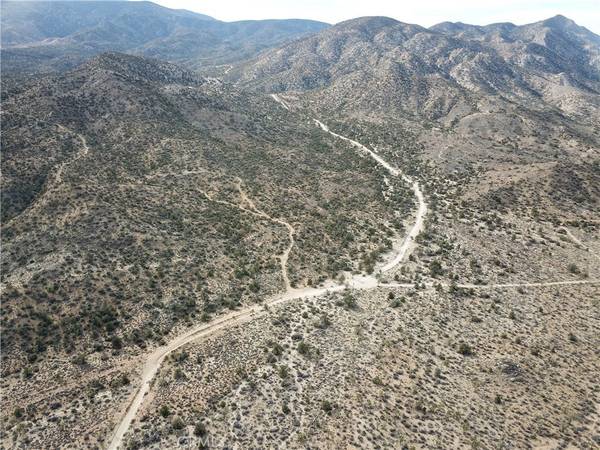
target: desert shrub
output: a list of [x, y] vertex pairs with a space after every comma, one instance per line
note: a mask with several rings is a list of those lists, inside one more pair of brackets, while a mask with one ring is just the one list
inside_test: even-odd
[[390, 306], [393, 308], [397, 308], [401, 306], [405, 301], [404, 297], [399, 297], [401, 298], [395, 298], [391, 301]]
[[189, 353], [185, 351], [181, 351], [183, 352], [175, 353], [173, 356], [173, 360], [178, 363], [181, 363], [187, 360], [189, 356]]
[[278, 376], [279, 374], [280, 378], [285, 379], [289, 376], [289, 370], [287, 366], [283, 365], [280, 365], [278, 369]]
[[172, 425], [173, 429], [178, 430], [179, 430], [183, 429], [185, 425], [183, 421], [180, 417], [177, 416], [173, 418], [171, 425]]
[[310, 352], [310, 346], [305, 342], [304, 341], [300, 341], [297, 347], [298, 352], [303, 355], [308, 355]]
[[433, 260], [429, 265], [430, 272], [433, 277], [436, 277], [442, 275], [444, 271], [441, 264], [438, 260]]
[[331, 325], [331, 321], [328, 316], [325, 313], [320, 316], [320, 320], [315, 323], [315, 327], [322, 329], [326, 329], [327, 328]]
[[117, 388], [128, 385], [130, 384], [130, 380], [127, 374], [121, 374], [121, 375], [115, 378], [111, 381], [110, 386], [113, 388]]
[[341, 300], [336, 303], [339, 306], [343, 306], [345, 309], [352, 310], [357, 308], [357, 304], [356, 299], [350, 292], [345, 292]]
[[164, 418], [168, 417], [170, 414], [170, 410], [168, 406], [166, 405], [162, 405], [159, 409], [159, 414]]
[[75, 356], [72, 361], [74, 365], [82, 366], [86, 364], [87, 363], [86, 358], [84, 354], [79, 354]]
[[466, 356], [470, 356], [473, 354], [473, 350], [471, 346], [469, 344], [465, 343], [460, 343], [459, 348], [458, 346], [458, 351], [461, 355]]
[[207, 431], [205, 426], [204, 423], [200, 422], [197, 422], [194, 428], [194, 435], [197, 436], [202, 436], [206, 435]]
[[111, 339], [111, 344], [113, 348], [113, 349], [118, 350], [122, 348], [123, 344], [121, 339], [117, 336], [112, 336]]
[[282, 355], [283, 351], [283, 347], [278, 343], [274, 343], [272, 347], [272, 354], [277, 357]]

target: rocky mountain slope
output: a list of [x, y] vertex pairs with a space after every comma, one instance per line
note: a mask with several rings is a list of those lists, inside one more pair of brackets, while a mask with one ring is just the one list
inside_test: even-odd
[[6, 1], [1, 4], [2, 20], [2, 69], [4, 73], [50, 71], [70, 69], [87, 59], [105, 51], [118, 51], [159, 58], [184, 64], [191, 68], [227, 63], [250, 57], [262, 50], [327, 27], [324, 23], [307, 20], [278, 20], [223, 22], [204, 15], [182, 10], [173, 10], [148, 2], [108, 1], [75, 2], [69, 1], [46, 1], [32, 2]]
[[599, 81], [600, 57], [598, 46], [600, 46], [600, 37], [566, 17], [559, 15], [546, 20], [521, 26], [506, 23], [483, 26], [476, 26], [459, 23], [441, 23], [430, 28], [432, 30], [451, 35], [458, 38], [483, 42], [496, 50], [504, 57], [512, 63], [534, 71], [550, 73], [559, 73], [564, 72], [570, 75], [573, 80], [594, 89], [593, 83]]
[[[368, 129], [411, 129], [430, 154], [431, 163], [453, 171], [471, 163], [478, 165], [485, 175], [489, 170], [498, 182], [495, 187], [501, 197], [503, 190], [512, 191], [514, 200], [524, 200], [532, 192], [540, 193], [544, 203], [550, 198], [558, 209], [572, 209], [583, 203], [589, 214], [600, 199], [595, 184], [600, 144], [600, 92], [599, 37], [561, 16], [528, 25], [496, 24], [483, 27], [446, 23], [428, 29], [383, 17], [366, 17], [343, 22], [319, 33], [267, 52], [231, 70], [228, 76], [241, 86], [262, 92], [281, 92], [289, 104], [312, 110], [315, 114], [334, 116], [341, 122], [353, 121], [354, 134], [372, 136]], [[507, 163], [527, 164], [526, 174], [517, 184], [507, 179], [498, 168]], [[533, 169], [537, 164], [547, 164], [545, 173], [552, 179], [563, 179], [568, 187], [559, 189], [538, 178], [539, 172]], [[380, 150], [402, 147], [402, 140], [388, 140]], [[579, 188], [583, 202], [572, 202]], [[537, 184], [537, 189], [522, 186], [528, 183]], [[524, 205], [519, 201], [512, 204], [517, 209]], [[556, 209], [545, 203], [545, 210]], [[373, 139], [382, 140], [381, 133]]]
[[565, 18], [558, 17], [529, 25], [519, 26], [501, 24], [479, 27], [460, 24], [441, 24], [428, 29], [382, 17], [366, 17], [343, 22], [319, 33], [265, 53], [233, 71], [231, 77], [245, 85], [269, 91], [316, 91], [331, 108], [345, 108], [400, 113], [447, 123], [478, 111], [483, 98], [492, 98], [541, 110], [557, 110], [597, 121], [598, 94], [600, 89], [599, 37]]

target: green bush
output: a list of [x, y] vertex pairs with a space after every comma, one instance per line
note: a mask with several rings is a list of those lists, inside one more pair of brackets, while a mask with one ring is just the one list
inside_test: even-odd
[[31, 368], [27, 366], [28, 367], [23, 368], [22, 372], [22, 376], [24, 379], [28, 379], [32, 377], [33, 373], [32, 369]]
[[300, 341], [297, 347], [298, 352], [303, 355], [308, 355], [310, 352], [310, 346], [305, 342], [304, 341]]
[[170, 414], [170, 410], [168, 406], [166, 405], [162, 405], [159, 409], [159, 414], [164, 418], [168, 417]]
[[171, 424], [172, 424], [172, 426], [175, 430], [179, 430], [183, 429], [185, 425], [183, 421], [180, 417], [176, 416], [177, 417], [174, 417]]
[[339, 301], [338, 304], [339, 306], [343, 306], [345, 309], [352, 310], [357, 308], [357, 304], [356, 299], [350, 292], [345, 292], [340, 303]]
[[438, 260], [433, 260], [429, 265], [430, 272], [433, 277], [441, 276], [444, 272], [443, 268], [441, 264]]
[[123, 344], [121, 339], [117, 336], [112, 336], [111, 339], [111, 344], [113, 348], [113, 349], [118, 350], [122, 348]]
[[465, 343], [461, 343], [459, 346], [458, 351], [461, 355], [466, 356], [470, 356], [473, 354], [473, 350], [471, 346], [469, 344]]
[[278, 373], [280, 377], [280, 378], [284, 379], [288, 377], [289, 375], [289, 369], [284, 365], [280, 365], [278, 369]]
[[206, 435], [207, 431], [205, 426], [204, 423], [200, 422], [197, 422], [194, 428], [194, 435], [198, 436], [202, 436]]

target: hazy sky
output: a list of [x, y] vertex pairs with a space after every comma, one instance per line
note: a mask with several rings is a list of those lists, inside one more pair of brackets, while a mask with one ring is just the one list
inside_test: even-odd
[[600, 0], [414, 0], [233, 0], [153, 0], [157, 3], [172, 8], [181, 8], [210, 15], [218, 19], [228, 21], [247, 19], [288, 18], [308, 18], [333, 23], [360, 16], [373, 15], [389, 16], [401, 21], [428, 26], [447, 20], [476, 24], [483, 24], [508, 21], [518, 24], [528, 23], [544, 19], [559, 14], [565, 15], [600, 35]]

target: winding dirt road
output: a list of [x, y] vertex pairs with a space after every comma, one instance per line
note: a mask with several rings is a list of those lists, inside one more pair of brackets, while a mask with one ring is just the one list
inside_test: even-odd
[[427, 213], [427, 205], [418, 182], [413, 180], [402, 172], [401, 170], [391, 165], [376, 153], [364, 145], [356, 141], [331, 131], [328, 126], [316, 119], [312, 120], [324, 131], [335, 137], [350, 143], [350, 144], [369, 156], [388, 171], [392, 176], [396, 177], [400, 176], [407, 184], [411, 185], [414, 194], [418, 204], [418, 208], [416, 214], [414, 223], [398, 248], [394, 248], [395, 257], [382, 266], [378, 271], [385, 272], [389, 271], [397, 266], [404, 260], [408, 253], [414, 246], [414, 241], [416, 237], [422, 230], [424, 226], [424, 218]]
[[[172, 352], [189, 343], [215, 334], [229, 327], [240, 325], [264, 314], [269, 307], [297, 299], [319, 296], [329, 292], [338, 292], [347, 289], [373, 289], [378, 287], [395, 288], [415, 288], [413, 283], [381, 283], [373, 276], [353, 276], [344, 284], [338, 284], [330, 281], [324, 287], [292, 289], [287, 278], [287, 260], [294, 244], [294, 228], [283, 220], [274, 218], [259, 209], [243, 191], [240, 179], [238, 187], [244, 206], [229, 202], [215, 199], [203, 192], [209, 200], [227, 205], [285, 226], [289, 231], [290, 244], [280, 256], [281, 265], [286, 287], [285, 292], [266, 300], [263, 305], [251, 305], [224, 315], [209, 323], [199, 324], [173, 339], [166, 345], [158, 348], [149, 354], [142, 371], [140, 384], [114, 430], [107, 449], [116, 450], [121, 446], [124, 437], [144, 403], [145, 397], [151, 389], [153, 381], [164, 359]], [[324, 131], [351, 144], [368, 155], [394, 176], [399, 176], [412, 187], [418, 206], [414, 221], [407, 233], [394, 248], [394, 252], [391, 258], [378, 269], [382, 272], [389, 271], [404, 261], [415, 243], [415, 239], [424, 227], [424, 218], [427, 213], [427, 206], [419, 184], [388, 163], [379, 155], [358, 142], [333, 132], [322, 122], [314, 119], [315, 123]], [[579, 280], [577, 281], [561, 281], [542, 283], [518, 283], [479, 285], [463, 284], [456, 287], [477, 289], [486, 288], [537, 287], [585, 284], [600, 284], [600, 280]], [[272, 93], [271, 97], [287, 110], [291, 108], [278, 96]]]
[[289, 105], [277, 94], [270, 94], [271, 98], [275, 100], [278, 103], [285, 109], [289, 111], [290, 109]]
[[265, 313], [271, 307], [295, 299], [319, 296], [329, 292], [334, 292], [343, 290], [347, 287], [343, 285], [331, 285], [330, 287], [316, 288], [293, 289], [277, 296], [267, 301], [262, 305], [252, 305], [219, 317], [209, 323], [199, 325], [176, 337], [167, 344], [154, 350], [148, 357], [141, 373], [141, 383], [127, 407], [124, 415], [120, 420], [115, 429], [107, 449], [117, 450], [121, 445], [123, 438], [144, 402], [145, 397], [152, 387], [152, 383], [164, 359], [172, 352], [189, 343], [214, 334], [226, 328], [242, 324]]
[[543, 287], [562, 286], [575, 285], [596, 284], [600, 284], [600, 280], [574, 280], [562, 281], [540, 282], [505, 283], [503, 284], [457, 284], [457, 288], [476, 289], [494, 289], [528, 287]]
[[61, 163], [56, 173], [54, 178], [56, 183], [62, 183], [62, 176], [65, 166], [69, 166], [78, 160], [88, 155], [89, 149], [86, 138], [82, 135], [78, 133], [75, 133], [62, 125], [58, 124], [57, 123], [57, 127], [62, 131], [69, 133], [74, 133], [78, 137], [82, 144], [82, 145], [74, 157], [65, 162]]
[[592, 256], [600, 261], [600, 255], [594, 252], [571, 232], [566, 226], [561, 227], [561, 228], [572, 242], [584, 249], [592, 255]]
[[283, 278], [285, 291], [288, 292], [292, 290], [289, 278], [287, 263], [291, 252], [295, 244], [294, 236], [296, 232], [295, 228], [289, 223], [281, 219], [272, 217], [265, 212], [257, 208], [254, 202], [246, 194], [242, 187], [242, 180], [238, 178], [236, 186], [242, 199], [242, 201], [248, 204], [249, 208], [254, 211], [259, 215], [272, 222], [283, 226], [287, 229], [288, 233], [289, 244], [278, 258], [280, 261], [282, 277]]
[[[191, 342], [214, 334], [228, 327], [238, 325], [263, 314], [266, 310], [262, 305], [252, 305], [220, 317], [207, 324], [201, 324], [176, 337], [164, 346], [158, 348], [149, 355], [142, 371], [140, 385], [127, 407], [126, 411], [114, 430], [107, 449], [116, 450], [121, 446], [123, 438], [129, 429], [138, 412], [143, 405], [145, 396], [150, 390], [154, 379], [163, 361], [170, 353]], [[282, 225], [288, 229], [290, 244], [280, 256], [282, 272], [284, 276], [285, 292], [266, 301], [265, 306], [274, 306], [291, 300], [322, 295], [328, 292], [338, 292], [349, 288], [356, 289], [374, 289], [380, 284], [374, 276], [352, 276], [345, 285], [331, 282], [320, 288], [305, 288], [295, 289], [291, 288], [287, 273], [287, 260], [294, 244], [294, 229], [291, 224], [270, 216], [258, 208], [242, 189], [241, 180], [237, 179], [237, 187], [243, 202], [247, 207], [226, 201], [214, 199], [206, 192], [201, 192], [208, 200], [234, 207], [246, 212]], [[321, 129], [336, 137], [349, 142], [366, 153], [394, 176], [402, 176], [405, 181], [411, 184], [419, 206], [414, 223], [389, 262], [384, 265], [380, 270], [389, 270], [403, 261], [416, 236], [420, 233], [423, 227], [423, 219], [427, 211], [425, 200], [417, 182], [411, 180], [370, 149], [355, 141], [330, 131], [326, 125], [319, 121], [315, 120]], [[271, 96], [286, 109], [290, 108], [275, 95]], [[410, 283], [401, 287], [414, 287]]]
[[285, 292], [291, 291], [291, 286], [288, 273], [287, 263], [291, 252], [295, 244], [294, 236], [296, 231], [291, 224], [281, 219], [273, 217], [261, 210], [257, 208], [253, 201], [246, 194], [242, 187], [242, 180], [236, 177], [236, 188], [237, 188], [243, 203], [247, 204], [248, 207], [227, 201], [215, 199], [205, 191], [199, 191], [210, 201], [225, 205], [255, 216], [283, 226], [287, 229], [288, 233], [289, 244], [281, 254], [276, 257], [280, 260], [281, 273], [284, 284]]

